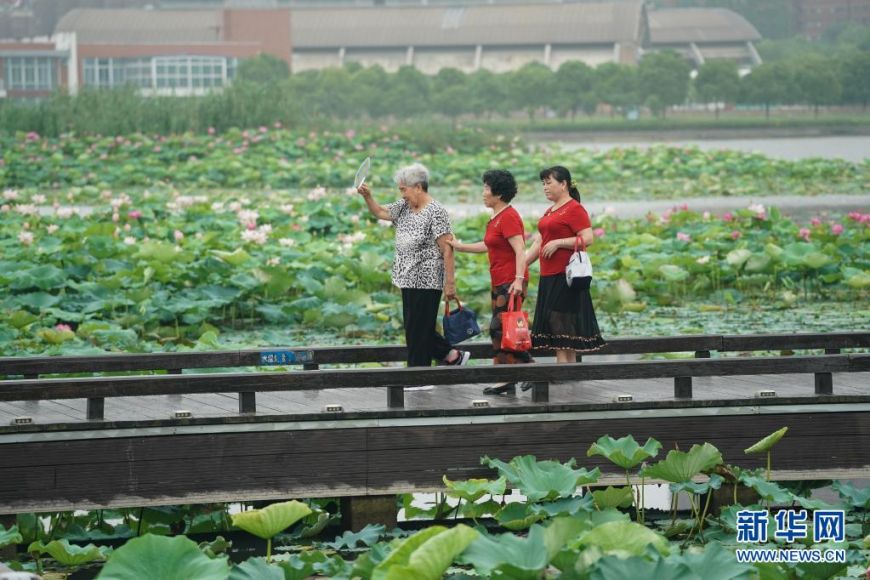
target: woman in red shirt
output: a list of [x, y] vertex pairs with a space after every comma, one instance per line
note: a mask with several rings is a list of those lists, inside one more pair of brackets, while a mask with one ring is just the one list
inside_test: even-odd
[[606, 344], [601, 335], [588, 289], [572, 289], [567, 284], [565, 271], [578, 235], [589, 247], [594, 239], [589, 215], [580, 202], [580, 196], [568, 170], [561, 166], [555, 166], [540, 172], [544, 194], [553, 205], [544, 213], [538, 224], [539, 233], [526, 253], [526, 263], [531, 264], [540, 257], [540, 267], [541, 273], [532, 330], [532, 342], [534, 348], [555, 350], [557, 363], [576, 362], [576, 353], [596, 351]]
[[[510, 294], [525, 298], [528, 281], [528, 270], [525, 264], [525, 239], [523, 222], [517, 210], [509, 204], [517, 192], [516, 182], [512, 174], [505, 170], [488, 170], [483, 175], [483, 204], [494, 212], [487, 225], [483, 242], [462, 243], [454, 239], [449, 242], [457, 252], [488, 253], [491, 279], [491, 292], [493, 316], [489, 326], [494, 356], [494, 364], [512, 364], [533, 362], [528, 352], [514, 352], [501, 349], [502, 331], [500, 313], [507, 310]], [[515, 390], [515, 383], [507, 383], [489, 387], [483, 391], [487, 394], [500, 394]]]

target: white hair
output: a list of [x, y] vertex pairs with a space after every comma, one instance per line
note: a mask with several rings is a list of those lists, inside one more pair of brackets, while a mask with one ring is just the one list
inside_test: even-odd
[[428, 187], [430, 174], [428, 169], [423, 165], [419, 163], [400, 168], [394, 175], [394, 180], [397, 185], [414, 186], [421, 185], [424, 191], [428, 191]]

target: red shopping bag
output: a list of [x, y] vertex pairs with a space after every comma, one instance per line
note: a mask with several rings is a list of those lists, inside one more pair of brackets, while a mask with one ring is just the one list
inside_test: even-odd
[[528, 314], [521, 310], [522, 303], [522, 299], [512, 294], [510, 297], [507, 311], [500, 313], [500, 318], [502, 325], [502, 330], [501, 349], [507, 351], [522, 352], [531, 350], [532, 345], [531, 340], [531, 336], [528, 319]]

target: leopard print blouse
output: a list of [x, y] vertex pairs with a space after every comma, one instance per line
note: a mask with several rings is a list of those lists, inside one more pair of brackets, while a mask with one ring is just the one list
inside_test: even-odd
[[385, 206], [395, 227], [395, 257], [392, 269], [392, 284], [399, 288], [434, 289], [443, 289], [444, 281], [444, 260], [436, 241], [440, 236], [453, 233], [446, 209], [440, 204], [433, 200], [416, 213], [412, 211], [407, 202], [403, 199]]

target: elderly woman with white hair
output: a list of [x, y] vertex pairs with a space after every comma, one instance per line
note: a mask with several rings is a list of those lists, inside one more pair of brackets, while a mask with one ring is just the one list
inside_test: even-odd
[[403, 319], [407, 349], [407, 367], [430, 366], [433, 359], [449, 365], [463, 365], [470, 359], [470, 353], [451, 348], [450, 344], [435, 330], [442, 292], [447, 300], [456, 299], [454, 252], [448, 241], [452, 238], [452, 229], [446, 209], [429, 195], [429, 171], [422, 164], [414, 164], [397, 170], [394, 179], [402, 198], [383, 207], [376, 202], [368, 185], [363, 183], [358, 189], [372, 214], [379, 219], [391, 221], [395, 228], [395, 254], [392, 270], [392, 284], [401, 289], [403, 306]]

